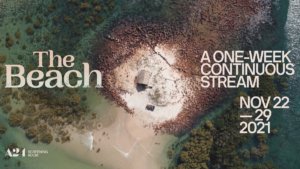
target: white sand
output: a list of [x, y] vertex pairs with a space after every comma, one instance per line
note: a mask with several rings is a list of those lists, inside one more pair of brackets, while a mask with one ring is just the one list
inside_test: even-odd
[[91, 151], [93, 150], [94, 139], [93, 132], [88, 132], [83, 134], [82, 134], [80, 138], [81, 143], [85, 146]]
[[[135, 169], [159, 169], [164, 167], [168, 167], [169, 162], [166, 151], [170, 144], [174, 141], [175, 137], [168, 135], [155, 134], [152, 128], [144, 127], [143, 122], [127, 113], [123, 109], [119, 108], [111, 107], [115, 111], [117, 111], [117, 116], [113, 123], [107, 127], [101, 128], [96, 127], [92, 130], [88, 130], [84, 133], [80, 133], [75, 130], [71, 131], [72, 134], [70, 143], [60, 144], [56, 144], [59, 148], [64, 149], [66, 153], [87, 163], [100, 167], [102, 163], [104, 168], [117, 169], [128, 169], [126, 168]], [[86, 141], [90, 141], [91, 133], [93, 136], [93, 147], [91, 152], [90, 150], [90, 145], [85, 144]], [[100, 148], [100, 152], [97, 153], [98, 148]], [[98, 113], [103, 113], [100, 109]]]
[[[87, 125], [87, 129], [83, 131], [78, 131], [70, 126], [66, 127], [71, 134], [71, 142], [62, 144], [53, 142], [56, 147], [65, 151], [67, 155], [71, 156], [72, 158], [77, 159], [96, 168], [101, 168], [102, 163], [103, 168], [116, 169], [160, 169], [168, 166], [169, 162], [166, 151], [176, 138], [173, 136], [160, 134], [156, 135], [152, 127], [145, 127], [144, 123], [138, 118], [128, 113], [122, 108], [109, 104], [99, 95], [92, 95], [92, 99], [88, 99], [87, 103], [92, 112], [96, 113], [98, 118], [90, 121]], [[111, 119], [109, 123], [105, 123], [107, 119]], [[100, 147], [100, 152], [96, 152]], [[94, 106], [97, 104], [102, 106]], [[101, 127], [97, 126], [101, 123]], [[112, 114], [114, 114], [112, 119], [111, 120]], [[92, 93], [94, 91], [88, 91]]]
[[[185, 101], [185, 94], [187, 90], [186, 80], [174, 67], [176, 63], [176, 48], [163, 45], [159, 45], [155, 47], [154, 51], [148, 47], [138, 49], [132, 58], [114, 70], [117, 81], [116, 87], [121, 91], [124, 91], [121, 96], [127, 104], [127, 106], [135, 112], [141, 119], [147, 123], [158, 123], [175, 118], [181, 111]], [[138, 74], [142, 70], [149, 71], [152, 75], [149, 81], [149, 85], [153, 87], [142, 91], [138, 91], [136, 87], [135, 80]], [[146, 105], [154, 105], [155, 107], [154, 111], [147, 110]]]

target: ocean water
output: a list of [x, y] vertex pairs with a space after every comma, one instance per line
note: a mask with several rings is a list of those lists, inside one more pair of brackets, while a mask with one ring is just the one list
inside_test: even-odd
[[283, 39], [285, 43], [287, 50], [291, 50], [292, 52], [291, 56], [296, 68], [296, 74], [289, 79], [289, 86], [287, 91], [282, 94], [290, 97], [290, 109], [285, 110], [283, 111], [281, 110], [274, 113], [274, 120], [272, 121], [272, 125], [277, 126], [279, 130], [278, 135], [271, 139], [269, 144], [270, 146], [269, 158], [277, 165], [279, 169], [300, 169], [300, 156], [299, 158], [300, 149], [300, 90], [299, 86], [300, 82], [300, 38], [299, 32], [300, 32], [300, 0], [291, 0], [289, 6], [288, 10], [286, 23], [284, 29], [285, 40]]

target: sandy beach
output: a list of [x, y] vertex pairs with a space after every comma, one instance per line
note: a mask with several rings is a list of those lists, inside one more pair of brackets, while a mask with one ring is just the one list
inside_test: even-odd
[[[53, 143], [59, 148], [64, 150], [69, 154], [81, 160], [103, 168], [116, 169], [128, 168], [133, 169], [158, 169], [167, 167], [169, 162], [166, 151], [175, 139], [175, 137], [167, 134], [156, 134], [152, 127], [147, 127], [141, 119], [134, 115], [128, 113], [121, 108], [112, 105], [102, 108], [98, 107], [98, 109], [94, 109], [93, 111], [101, 116], [90, 123], [88, 127], [83, 132], [69, 126], [68, 127], [71, 134], [71, 141], [63, 144], [59, 143]], [[112, 118], [110, 124], [102, 125], [102, 121], [107, 118]], [[98, 101], [94, 99], [90, 104], [92, 105]], [[88, 145], [91, 141], [92, 137], [92, 145]], [[100, 99], [98, 95], [98, 100]]]
[[[114, 78], [117, 79], [115, 88], [125, 92], [120, 92], [121, 97], [126, 103], [129, 109], [130, 109], [143, 120], [149, 124], [154, 123], [160, 123], [167, 120], [175, 119], [182, 110], [187, 99], [187, 95], [191, 94], [186, 84], [189, 79], [184, 77], [181, 72], [177, 71], [174, 67], [176, 63], [176, 53], [177, 49], [175, 47], [164, 45], [158, 45], [153, 49], [145, 46], [145, 47], [138, 50], [136, 52], [128, 61], [122, 64], [114, 70]], [[142, 71], [149, 72], [149, 79], [146, 79], [149, 87], [139, 90], [136, 85], [137, 77]], [[144, 107], [148, 105], [153, 105], [155, 106], [154, 110], [148, 110]]]

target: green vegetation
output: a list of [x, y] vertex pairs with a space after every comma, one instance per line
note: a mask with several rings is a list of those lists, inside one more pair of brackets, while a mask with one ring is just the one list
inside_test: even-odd
[[20, 39], [21, 38], [21, 34], [19, 30], [17, 30], [15, 34], [16, 39]]
[[5, 133], [7, 129], [3, 124], [0, 124], [0, 136], [4, 134], [5, 134]]
[[[48, 36], [42, 37], [44, 41], [51, 42], [55, 42], [51, 44], [51, 49], [65, 52], [74, 50], [74, 47], [85, 33], [94, 28], [98, 25], [102, 23], [105, 17], [108, 17], [115, 8], [115, 0], [99, 1], [93, 0], [89, 1], [73, 0], [64, 1], [56, 0], [52, 0], [42, 11], [42, 15], [35, 15], [35, 17], [26, 16], [24, 19], [32, 27], [37, 30], [44, 27], [51, 25], [51, 31]], [[58, 35], [61, 39], [61, 43], [56, 43], [57, 37]], [[47, 19], [44, 19], [46, 15]], [[51, 21], [51, 23], [48, 22]]]
[[[24, 50], [28, 48], [22, 41], [23, 35], [31, 41], [37, 44], [38, 48], [47, 49], [47, 46], [54, 50], [62, 51], [68, 54], [75, 51], [79, 48], [78, 43], [86, 33], [97, 26], [102, 23], [105, 17], [109, 17], [116, 5], [114, 0], [102, 1], [91, 0], [87, 1], [75, 0], [62, 1], [58, 0], [52, 0], [45, 7], [45, 2], [31, 6], [21, 7], [24, 8], [28, 7], [33, 9], [27, 11], [25, 15], [19, 16], [15, 18], [27, 25], [23, 30], [20, 28], [7, 33], [4, 37], [4, 47], [9, 48], [14, 48], [18, 47]], [[87, 99], [82, 90], [64, 89], [53, 90], [43, 89], [38, 90], [26, 88], [15, 90], [1, 88], [0, 91], [0, 105], [3, 111], [7, 116], [10, 127], [19, 127], [24, 129], [26, 137], [35, 143], [39, 142], [50, 143], [53, 139], [52, 133], [58, 141], [65, 142], [70, 141], [70, 133], [62, 126], [69, 125], [79, 126], [83, 115], [86, 115], [88, 111], [86, 105], [84, 104]], [[24, 61], [29, 64], [24, 66], [30, 70], [34, 67], [30, 58], [25, 61], [23, 55], [19, 54], [16, 58], [20, 61]], [[2, 64], [7, 61], [7, 57], [0, 53], [0, 76], [3, 76], [4, 67]], [[25, 106], [14, 106], [14, 104], [22, 105], [24, 101]], [[40, 33], [45, 28], [47, 33]], [[61, 39], [58, 43], [57, 39]], [[37, 7], [35, 10], [33, 7]]]
[[30, 36], [34, 34], [34, 31], [32, 27], [28, 27], [25, 31], [27, 35], [29, 35]]
[[33, 26], [36, 30], [37, 29], [41, 28], [42, 23], [42, 19], [39, 17], [37, 18], [36, 19], [33, 24]]
[[20, 126], [23, 120], [23, 115], [20, 113], [10, 113], [8, 118], [9, 122], [9, 125], [13, 127], [17, 127]]
[[[268, 136], [264, 134], [253, 137], [250, 135], [243, 135], [239, 133], [240, 127], [239, 109], [237, 104], [233, 101], [232, 105], [225, 110], [223, 114], [211, 121], [206, 121], [204, 125], [202, 125], [197, 128], [192, 130], [188, 138], [183, 142], [176, 145], [174, 149], [180, 149], [179, 155], [174, 157], [175, 163], [169, 168], [176, 169], [193, 169], [195, 168], [202, 169], [274, 169], [274, 166], [270, 163], [266, 162], [265, 157], [268, 152], [268, 147], [267, 142]], [[244, 93], [240, 93], [240, 95], [247, 95]], [[254, 144], [249, 145], [250, 142], [254, 142]]]
[[1, 54], [0, 55], [0, 62], [1, 64], [6, 62], [6, 56]]
[[197, 129], [194, 129], [191, 133], [191, 137], [183, 146], [183, 148], [180, 154], [179, 160], [179, 164], [177, 168], [181, 169], [186, 168], [191, 168], [208, 169], [208, 165], [210, 160], [210, 153], [213, 143], [213, 135], [212, 135], [214, 131], [215, 130], [210, 121], [206, 122], [206, 127], [201, 128]]
[[5, 42], [5, 46], [8, 48], [11, 48], [14, 44], [15, 42], [12, 36], [8, 35], [7, 36], [5, 40], [6, 44]]
[[274, 167], [272, 163], [270, 162], [265, 162], [261, 164], [258, 164], [254, 165], [252, 169], [273, 169]]
[[21, 125], [21, 126], [23, 129], [27, 129], [33, 125], [34, 124], [34, 120], [32, 118], [28, 117], [26, 117], [23, 121]]
[[[9, 125], [12, 127], [19, 127], [25, 130], [26, 137], [36, 143], [38, 142], [49, 143], [53, 140], [52, 134], [55, 134], [55, 138], [56, 137], [63, 142], [70, 141], [70, 135], [63, 126], [70, 124], [78, 127], [82, 120], [82, 116], [87, 114], [88, 111], [85, 105], [86, 98], [82, 97], [84, 92], [77, 89], [63, 89], [56, 92], [51, 91], [47, 89], [34, 90], [16, 90], [8, 89], [2, 88], [4, 89], [0, 89], [0, 105], [4, 111], [8, 116]], [[26, 106], [15, 109], [12, 108], [12, 104], [23, 101]], [[53, 129], [53, 128], [57, 128], [56, 133], [52, 133]], [[88, 117], [85, 119], [89, 119]]]
[[275, 83], [274, 77], [266, 76], [262, 76], [260, 79], [260, 87], [255, 89], [254, 90], [255, 95], [267, 97], [270, 96], [276, 96], [280, 95], [280, 94], [277, 89], [278, 89]]
[[33, 138], [37, 137], [38, 133], [37, 129], [33, 127], [32, 127], [28, 129], [27, 129], [25, 133], [27, 138], [29, 139], [33, 139]]
[[52, 134], [49, 132], [44, 132], [46, 133], [42, 133], [40, 137], [42, 138], [40, 138], [41, 142], [48, 144], [50, 144], [52, 142], [53, 138]]

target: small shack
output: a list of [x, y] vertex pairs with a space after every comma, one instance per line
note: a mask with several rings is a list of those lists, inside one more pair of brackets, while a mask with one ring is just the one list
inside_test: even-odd
[[150, 86], [149, 86], [149, 82], [152, 75], [151, 72], [149, 72], [145, 70], [142, 70], [138, 73], [136, 81], [138, 83], [136, 84], [142, 86], [146, 88], [147, 87], [152, 87]]

